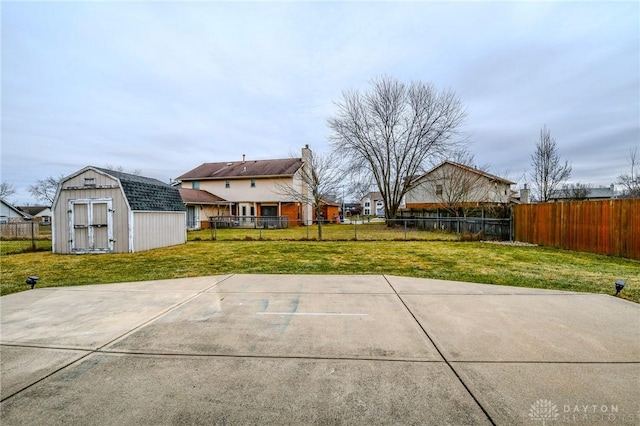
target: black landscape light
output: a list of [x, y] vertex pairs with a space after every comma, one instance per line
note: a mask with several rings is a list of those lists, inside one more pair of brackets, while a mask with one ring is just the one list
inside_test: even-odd
[[618, 295], [620, 292], [624, 287], [626, 283], [624, 280], [620, 279], [617, 279], [615, 283], [616, 292], [615, 295]]
[[29, 276], [26, 281], [26, 284], [31, 286], [31, 289], [33, 289], [37, 283], [37, 282], [40, 278], [39, 276], [31, 275], [33, 276]]

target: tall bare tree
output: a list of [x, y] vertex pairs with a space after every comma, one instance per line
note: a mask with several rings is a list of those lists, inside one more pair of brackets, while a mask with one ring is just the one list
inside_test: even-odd
[[30, 194], [39, 200], [45, 202], [49, 205], [53, 205], [53, 203], [57, 190], [58, 186], [62, 180], [65, 176], [61, 174], [59, 177], [49, 176], [44, 179], [36, 181], [36, 184], [29, 186], [28, 190]]
[[553, 192], [559, 189], [562, 184], [570, 177], [572, 169], [570, 164], [566, 161], [562, 164], [556, 140], [551, 135], [545, 124], [541, 130], [539, 141], [537, 142], [535, 152], [531, 155], [533, 171], [531, 176], [533, 181], [537, 200], [543, 202], [549, 201]]
[[618, 176], [618, 180], [617, 183], [623, 187], [622, 192], [622, 197], [629, 198], [640, 198], [640, 158], [637, 146], [629, 151], [629, 157], [630, 169], [628, 173], [624, 173]]
[[458, 143], [459, 128], [467, 114], [459, 98], [451, 91], [438, 91], [431, 83], [413, 82], [407, 85], [387, 75], [371, 80], [371, 89], [365, 92], [353, 91], [343, 92], [341, 100], [336, 104], [338, 111], [335, 116], [328, 119], [328, 125], [332, 131], [331, 142], [335, 151], [349, 162], [349, 168], [353, 170], [363, 170], [371, 174], [385, 203], [385, 218], [394, 219], [413, 178], [423, 171], [428, 160], [435, 156], [446, 156], [447, 152]]
[[14, 185], [6, 182], [2, 182], [1, 184], [0, 182], [0, 198], [6, 199], [7, 198], [16, 193], [16, 189], [15, 189]]
[[329, 201], [330, 196], [337, 193], [342, 183], [345, 174], [344, 170], [340, 165], [339, 159], [335, 153], [330, 153], [326, 154], [314, 152], [307, 148], [303, 152], [303, 166], [300, 171], [301, 188], [288, 184], [277, 185], [277, 190], [281, 195], [285, 195], [303, 204], [312, 205], [315, 211], [315, 215], [318, 225], [318, 240], [322, 240], [323, 236], [322, 224], [322, 209]]

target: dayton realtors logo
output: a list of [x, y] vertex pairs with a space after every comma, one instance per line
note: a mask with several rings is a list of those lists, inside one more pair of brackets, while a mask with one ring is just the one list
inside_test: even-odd
[[537, 400], [531, 407], [529, 411], [529, 416], [533, 421], [542, 421], [542, 426], [546, 426], [548, 421], [555, 421], [560, 415], [559, 411], [556, 405], [549, 400]]
[[562, 404], [558, 406], [550, 400], [540, 399], [531, 405], [529, 412], [529, 416], [532, 421], [542, 422], [542, 426], [548, 426], [552, 422], [578, 424], [583, 423], [594, 424], [592, 423], [623, 424], [640, 424], [640, 412], [633, 414], [621, 412], [618, 405], [588, 404]]

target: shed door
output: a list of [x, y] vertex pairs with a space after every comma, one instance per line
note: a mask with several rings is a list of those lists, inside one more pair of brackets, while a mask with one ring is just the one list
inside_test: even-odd
[[71, 239], [71, 252], [79, 253], [94, 252], [109, 252], [113, 251], [114, 240], [113, 239], [113, 222], [112, 199], [86, 199], [84, 200], [71, 200], [69, 209], [70, 215], [69, 219]]

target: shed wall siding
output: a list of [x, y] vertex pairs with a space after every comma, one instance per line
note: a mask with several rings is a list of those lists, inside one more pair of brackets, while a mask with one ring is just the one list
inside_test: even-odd
[[[69, 226], [69, 201], [81, 199], [100, 199], [111, 198], [113, 212], [113, 236], [115, 240], [113, 251], [117, 253], [125, 253], [129, 251], [128, 242], [128, 206], [117, 181], [107, 176], [89, 170], [64, 182], [54, 208], [54, 225], [53, 229], [54, 235], [53, 253], [70, 254], [70, 246], [69, 241], [71, 237]], [[96, 188], [84, 188], [85, 178], [96, 178]], [[106, 188], [97, 188], [101, 186]]]
[[186, 212], [147, 212], [133, 211], [134, 233], [133, 251], [137, 252], [162, 247], [186, 243]]

